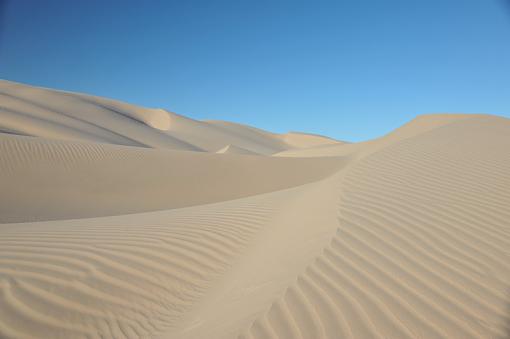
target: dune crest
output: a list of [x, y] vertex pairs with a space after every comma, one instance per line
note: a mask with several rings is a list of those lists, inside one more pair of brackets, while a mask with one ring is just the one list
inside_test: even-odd
[[150, 109], [152, 110], [148, 110], [150, 114], [149, 114], [147, 119], [144, 122], [148, 125], [159, 130], [166, 131], [170, 130], [171, 122], [171, 118], [169, 114], [169, 113], [162, 109]]
[[239, 147], [232, 145], [231, 146], [230, 144], [215, 152], [217, 153], [224, 154], [236, 154], [255, 155], [259, 155], [258, 153]]
[[0, 130], [10, 133], [61, 140], [97, 142], [139, 147], [173, 149], [177, 150], [214, 152], [229, 145], [245, 149], [255, 153], [269, 155], [277, 152], [319, 144], [332, 144], [334, 140], [325, 137], [303, 134], [299, 136], [300, 142], [285, 142], [290, 136], [271, 133], [243, 125], [218, 121], [214, 122], [198, 121], [166, 110], [145, 108], [110, 99], [70, 92], [59, 91], [0, 80]]
[[380, 138], [360, 143], [342, 143], [325, 137], [296, 133], [280, 135], [243, 125], [220, 121], [199, 121], [159, 109], [146, 109], [108, 99], [36, 88], [4, 81], [0, 86], [0, 338], [178, 338], [183, 339], [336, 338], [506, 338], [510, 332], [510, 119], [487, 115], [424, 115]]

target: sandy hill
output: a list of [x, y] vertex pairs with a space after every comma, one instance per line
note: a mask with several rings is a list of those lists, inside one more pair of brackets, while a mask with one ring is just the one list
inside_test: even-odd
[[275, 134], [243, 125], [218, 121], [200, 121], [188, 118], [178, 114], [161, 109], [148, 109], [109, 99], [76, 93], [59, 91], [25, 85], [8, 81], [0, 81], [0, 131], [21, 135], [41, 137], [50, 139], [97, 142], [121, 145], [181, 150], [214, 152], [229, 145], [245, 149], [252, 152], [266, 155], [287, 150], [307, 147], [324, 144], [336, 144], [335, 140], [321, 136], [295, 133]]
[[0, 194], [0, 222], [15, 222], [35, 220], [50, 220], [62, 218], [77, 218], [124, 214], [197, 205], [238, 198], [251, 195], [278, 190], [317, 180], [326, 175], [334, 172], [343, 164], [336, 159], [324, 158], [318, 160], [289, 158], [241, 156], [241, 149], [233, 151], [231, 147], [223, 154], [152, 149], [103, 144], [53, 140], [5, 134], [0, 134], [0, 168], [2, 172], [2, 189], [6, 194]]
[[[508, 338], [510, 328], [510, 120], [488, 115], [423, 115], [383, 137], [362, 143], [344, 144], [319, 136], [296, 134], [276, 135], [243, 125], [215, 121], [201, 122], [158, 110], [149, 110], [109, 100], [3, 82], [0, 87], [0, 276], [0, 338], [303, 338]], [[278, 152], [279, 157], [266, 156]]]

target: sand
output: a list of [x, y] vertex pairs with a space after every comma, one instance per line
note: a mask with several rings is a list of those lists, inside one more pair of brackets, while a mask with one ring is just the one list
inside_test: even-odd
[[4, 81], [0, 85], [0, 338], [397, 338], [509, 338], [510, 330], [510, 119], [487, 115], [434, 114], [421, 116], [381, 138], [359, 143], [346, 143], [316, 135], [300, 133], [276, 134], [231, 122], [194, 120], [162, 109], [148, 109], [108, 99], [40, 88]]

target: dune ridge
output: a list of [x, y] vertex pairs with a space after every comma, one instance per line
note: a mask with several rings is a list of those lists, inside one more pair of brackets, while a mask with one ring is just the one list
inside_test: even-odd
[[0, 130], [17, 134], [63, 140], [98, 142], [130, 146], [182, 150], [215, 152], [229, 144], [256, 153], [268, 155], [281, 151], [321, 144], [333, 144], [338, 142], [330, 138], [302, 133], [299, 138], [292, 136], [296, 133], [282, 134], [275, 134], [244, 125], [219, 121], [199, 121], [159, 108], [155, 109], [145, 108], [110, 99], [78, 93], [59, 91], [0, 80]]
[[240, 147], [234, 146], [230, 144], [215, 152], [221, 154], [236, 154], [255, 155], [259, 155], [258, 153], [250, 151], [246, 149]]
[[[361, 338], [370, 337], [414, 338], [419, 337], [465, 338], [504, 337], [508, 334], [508, 303], [510, 242], [508, 224], [510, 208], [497, 202], [508, 201], [509, 175], [502, 179], [499, 165], [510, 165], [510, 157], [501, 158], [503, 150], [509, 146], [510, 123], [503, 127], [493, 117], [459, 122], [452, 126], [436, 129], [415, 138], [408, 139], [368, 157], [348, 169], [343, 181], [336, 234], [320, 255], [268, 310], [261, 315], [241, 337], [248, 338], [278, 338], [295, 337], [320, 338], [347, 337]], [[455, 131], [467, 137], [454, 147], [443, 147], [453, 140], [459, 141]], [[473, 140], [468, 137], [484, 131], [489, 124], [491, 132]], [[495, 148], [501, 152], [486, 153], [487, 149]], [[496, 169], [490, 175], [487, 168]], [[490, 185], [497, 179], [498, 186]]]
[[[73, 142], [0, 134], [0, 169], [2, 173], [2, 189], [9, 194], [0, 194], [0, 222], [19, 222], [68, 218], [80, 218], [143, 212], [211, 203], [274, 191], [317, 180], [335, 171], [343, 165], [343, 160], [327, 158], [318, 160], [287, 158], [257, 157], [237, 154], [238, 152], [223, 154], [152, 149], [95, 143]], [[60, 208], [63, 203], [67, 208]]]
[[[295, 134], [277, 135], [244, 125], [214, 121], [197, 121], [165, 111], [143, 109], [106, 99], [44, 90], [2, 81], [0, 93], [0, 338], [245, 338], [507, 338], [510, 334], [510, 119], [487, 115], [424, 115], [378, 139], [360, 143], [343, 143], [320, 136]], [[75, 107], [87, 108], [83, 117]]]
[[258, 227], [262, 225], [272, 207], [262, 202], [248, 201], [194, 209], [192, 217], [178, 210], [150, 216], [114, 217], [109, 220], [89, 219], [77, 229], [69, 227], [69, 222], [40, 223], [31, 225], [20, 225], [2, 230], [0, 255], [2, 283], [2, 297], [0, 303], [0, 334], [4, 337], [78, 337], [101, 338], [143, 337], [170, 328], [204, 291], [215, 277], [224, 272]]

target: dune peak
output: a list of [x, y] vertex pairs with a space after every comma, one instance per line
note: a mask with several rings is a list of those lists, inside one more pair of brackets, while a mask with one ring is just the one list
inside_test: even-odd
[[256, 152], [240, 147], [230, 144], [229, 144], [215, 152], [221, 154], [235, 154], [254, 155], [259, 155]]
[[146, 119], [145, 123], [151, 127], [152, 127], [159, 130], [166, 131], [170, 130], [171, 122], [171, 118], [169, 112], [163, 109], [158, 108], [156, 109], [149, 109], [148, 112], [149, 113]]

